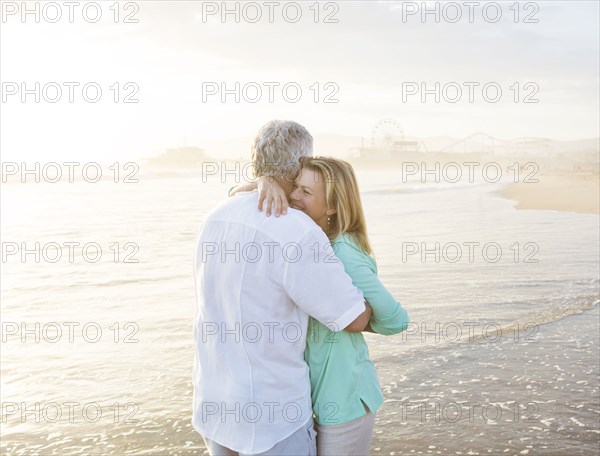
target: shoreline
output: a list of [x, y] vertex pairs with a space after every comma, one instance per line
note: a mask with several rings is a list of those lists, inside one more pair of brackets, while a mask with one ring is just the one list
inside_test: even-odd
[[495, 193], [502, 197], [516, 202], [515, 208], [521, 210], [549, 210], [587, 214], [600, 214], [600, 177], [598, 172], [578, 173], [558, 173], [546, 173], [539, 176], [537, 183], [511, 183]]

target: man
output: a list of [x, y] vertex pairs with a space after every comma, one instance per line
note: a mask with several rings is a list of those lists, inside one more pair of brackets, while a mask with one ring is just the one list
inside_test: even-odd
[[[203, 437], [211, 455], [316, 455], [315, 434], [313, 427], [308, 367], [303, 357], [309, 315], [335, 330], [362, 331], [369, 321], [370, 311], [365, 305], [361, 292], [353, 286], [341, 263], [333, 261], [328, 239], [320, 228], [303, 212], [291, 209], [286, 217], [272, 218], [257, 210], [258, 192], [249, 192], [227, 199], [207, 215], [200, 233], [195, 254], [195, 274], [198, 305], [194, 329], [196, 353], [193, 377], [194, 387], [193, 426]], [[293, 181], [299, 170], [299, 158], [312, 155], [312, 137], [303, 126], [291, 121], [272, 121], [262, 127], [255, 139], [252, 150], [255, 177], [270, 176], [280, 183], [288, 195], [293, 190]]]

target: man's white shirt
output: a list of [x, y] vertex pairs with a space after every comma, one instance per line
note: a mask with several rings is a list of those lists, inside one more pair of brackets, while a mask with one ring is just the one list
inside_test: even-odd
[[194, 265], [196, 284], [197, 307], [194, 328], [196, 352], [193, 375], [194, 391], [193, 426], [200, 434], [234, 451], [249, 454], [262, 453], [292, 434], [310, 419], [312, 413], [308, 367], [304, 359], [309, 314], [333, 330], [342, 330], [365, 310], [363, 294], [356, 288], [336, 257], [324, 232], [303, 212], [291, 208], [284, 217], [268, 217], [257, 209], [258, 193], [241, 193], [225, 201], [206, 216], [197, 242]]

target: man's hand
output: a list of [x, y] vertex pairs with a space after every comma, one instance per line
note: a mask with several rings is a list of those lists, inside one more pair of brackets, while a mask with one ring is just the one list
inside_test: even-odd
[[372, 309], [370, 305], [365, 301], [366, 310], [361, 314], [352, 322], [344, 329], [349, 332], [360, 332], [364, 331], [369, 324], [372, 314]]
[[286, 215], [289, 204], [285, 192], [279, 184], [271, 177], [260, 177], [258, 184], [259, 195], [258, 206], [258, 210], [262, 211], [264, 202], [266, 202], [266, 215], [270, 217], [273, 206], [274, 208], [276, 217], [278, 217], [282, 214]]

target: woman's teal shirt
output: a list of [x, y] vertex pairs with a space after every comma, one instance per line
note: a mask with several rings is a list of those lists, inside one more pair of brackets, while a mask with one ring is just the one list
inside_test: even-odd
[[[346, 423], [367, 414], [361, 400], [368, 406], [369, 410], [374, 414], [384, 401], [375, 367], [369, 356], [368, 349], [362, 333], [351, 333], [343, 330], [335, 332], [311, 317], [309, 322], [305, 360], [309, 364], [313, 409], [316, 420], [321, 425], [332, 425]], [[374, 332], [386, 335], [396, 334], [406, 329], [408, 322], [408, 314], [380, 282], [377, 276], [377, 267], [373, 258], [362, 251], [352, 237], [344, 234], [332, 243], [335, 253], [356, 287], [360, 289], [373, 310], [370, 326]]]

